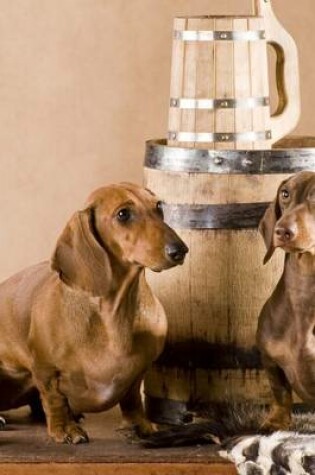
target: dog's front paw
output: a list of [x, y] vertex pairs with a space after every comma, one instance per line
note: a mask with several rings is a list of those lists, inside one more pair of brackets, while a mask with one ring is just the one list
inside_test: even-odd
[[140, 421], [138, 421], [135, 427], [136, 432], [139, 437], [144, 437], [144, 438], [154, 433], [158, 430], [155, 424], [153, 424], [147, 419], [144, 418]]
[[125, 418], [119, 428], [119, 430], [126, 433], [131, 432], [135, 433], [139, 437], [144, 438], [152, 434], [157, 431], [156, 425], [151, 423], [149, 420], [144, 417], [138, 417], [133, 419], [129, 419]]
[[74, 444], [87, 443], [89, 440], [87, 433], [77, 424], [73, 423], [69, 423], [64, 427], [57, 427], [50, 430], [50, 435], [56, 443], [61, 443]]
[[291, 412], [290, 408], [276, 404], [271, 406], [270, 410], [262, 424], [260, 430], [267, 433], [278, 431], [286, 431], [290, 429], [291, 423]]
[[261, 432], [267, 433], [279, 431], [286, 431], [290, 429], [291, 421], [291, 419], [282, 417], [283, 418], [277, 418], [273, 417], [271, 418], [267, 418], [262, 424], [260, 428]]

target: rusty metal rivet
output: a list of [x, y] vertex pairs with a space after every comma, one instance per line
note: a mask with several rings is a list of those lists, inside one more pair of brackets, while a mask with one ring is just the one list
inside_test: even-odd
[[221, 141], [228, 141], [229, 139], [229, 135], [222, 135], [221, 139], [223, 140]]
[[220, 36], [221, 39], [226, 39], [228, 35], [226, 34], [228, 33], [221, 33]]
[[221, 103], [221, 107], [228, 107], [228, 102], [226, 101], [222, 101]]
[[223, 158], [221, 157], [215, 157], [214, 159], [214, 163], [217, 165], [221, 165], [223, 162]]
[[175, 107], [178, 106], [178, 99], [171, 99], [171, 106]]
[[242, 165], [245, 167], [251, 166], [253, 164], [252, 160], [251, 160], [248, 158], [244, 158], [242, 161]]

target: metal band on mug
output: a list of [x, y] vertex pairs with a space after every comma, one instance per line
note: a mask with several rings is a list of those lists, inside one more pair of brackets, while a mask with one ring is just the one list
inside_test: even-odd
[[170, 106], [175, 108], [184, 109], [229, 109], [233, 108], [251, 109], [259, 107], [269, 106], [270, 102], [269, 97], [247, 97], [249, 98], [233, 99], [202, 99], [180, 98], [170, 98]]
[[289, 148], [276, 148], [268, 150], [217, 150], [205, 148], [190, 148], [175, 146], [167, 146], [167, 141], [163, 139], [159, 140], [150, 140], [146, 142], [145, 167], [156, 170], [175, 172], [227, 174], [289, 174], [304, 170], [315, 171], [315, 137], [312, 144], [305, 148], [300, 148], [300, 145], [294, 145], [294, 141], [290, 144]]
[[271, 139], [272, 135], [270, 130], [266, 131], [260, 132], [249, 131], [251, 132], [233, 133], [205, 133], [183, 132], [178, 132], [170, 131], [168, 134], [168, 140], [175, 140], [179, 142], [197, 142], [201, 143], [210, 142], [247, 142], [262, 141]]
[[163, 203], [163, 209], [165, 222], [170, 226], [175, 228], [182, 229], [256, 229], [263, 215], [270, 203], [266, 202], [259, 202], [261, 203], [229, 204], [195, 205], [183, 204], [171, 204]]
[[182, 30], [174, 30], [174, 37], [176, 40], [187, 41], [246, 41], [253, 41], [262, 40], [266, 38], [265, 30], [243, 31], [204, 31]]

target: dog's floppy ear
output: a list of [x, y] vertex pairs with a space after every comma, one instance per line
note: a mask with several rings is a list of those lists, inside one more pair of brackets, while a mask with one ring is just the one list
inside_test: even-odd
[[58, 240], [52, 257], [51, 266], [59, 275], [61, 280], [71, 287], [84, 290], [94, 295], [102, 295], [111, 276], [111, 269], [107, 252], [99, 241], [94, 222], [94, 209], [90, 207], [75, 213], [67, 224]]
[[281, 211], [278, 199], [279, 191], [284, 184], [290, 180], [290, 177], [281, 182], [278, 188], [276, 197], [272, 203], [270, 204], [265, 213], [259, 224], [259, 230], [262, 235], [263, 236], [267, 251], [263, 263], [265, 264], [269, 261], [273, 254], [275, 249], [273, 242], [274, 229], [277, 221], [281, 218]]
[[259, 224], [259, 231], [263, 237], [267, 251], [265, 255], [263, 263], [265, 264], [269, 261], [272, 256], [274, 252], [275, 248], [273, 244], [273, 240], [274, 228], [276, 223], [280, 217], [280, 212], [277, 197], [269, 206]]

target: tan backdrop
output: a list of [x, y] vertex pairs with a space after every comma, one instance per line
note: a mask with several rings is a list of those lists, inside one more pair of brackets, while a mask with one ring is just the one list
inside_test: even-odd
[[[1, 187], [0, 279], [24, 266], [49, 256], [59, 232], [72, 212], [80, 206], [91, 189], [105, 183], [124, 180], [141, 182], [144, 141], [149, 138], [164, 136], [166, 132], [169, 88], [172, 18], [179, 14], [200, 14], [249, 13], [251, 0], [0, 0], [0, 183]], [[315, 134], [314, 94], [315, 74], [314, 54], [315, 42], [315, 0], [273, 0], [274, 8], [285, 27], [292, 33], [299, 47], [302, 84], [302, 117], [298, 130], [300, 134]]]

